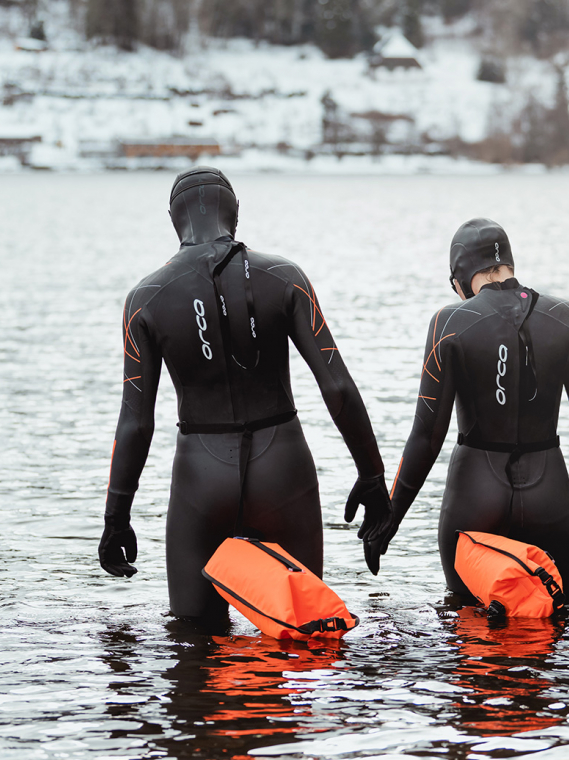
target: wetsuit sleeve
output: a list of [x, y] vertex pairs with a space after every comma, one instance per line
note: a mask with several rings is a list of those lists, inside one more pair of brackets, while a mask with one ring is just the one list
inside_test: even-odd
[[392, 502], [397, 523], [401, 521], [424, 483], [440, 451], [448, 430], [455, 396], [455, 390], [452, 355], [455, 348], [453, 341], [454, 334], [443, 334], [445, 320], [440, 319], [441, 311], [433, 317], [429, 328], [422, 369], [418, 398], [413, 426], [405, 447], [391, 494]]
[[308, 364], [316, 379], [326, 405], [354, 460], [360, 477], [366, 479], [383, 474], [384, 467], [370, 421], [361, 396], [343, 361], [324, 317], [313, 288], [303, 272], [297, 269], [298, 277], [289, 282], [288, 305], [289, 335], [299, 352]]
[[161, 368], [161, 354], [152, 335], [144, 308], [136, 306], [135, 298], [130, 294], [126, 302], [123, 317], [123, 338], [124, 360], [123, 397], [113, 450], [106, 508], [107, 515], [129, 512], [142, 470], [146, 461], [154, 429], [154, 409]]

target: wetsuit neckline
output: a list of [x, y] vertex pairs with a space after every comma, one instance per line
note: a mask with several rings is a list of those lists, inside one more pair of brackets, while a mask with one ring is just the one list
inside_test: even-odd
[[514, 290], [520, 287], [520, 282], [514, 277], [512, 277], [500, 282], [494, 282], [483, 285], [480, 289], [480, 291], [487, 289], [498, 290]]
[[234, 242], [234, 238], [229, 235], [224, 235], [210, 241], [203, 242], [199, 243], [184, 241], [181, 242], [181, 247], [189, 247], [213, 243], [218, 242]]

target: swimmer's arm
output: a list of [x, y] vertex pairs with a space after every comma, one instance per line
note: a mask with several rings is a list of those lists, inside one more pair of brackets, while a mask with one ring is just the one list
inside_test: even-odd
[[[106, 508], [106, 515], [130, 515], [130, 510], [139, 479], [146, 461], [154, 430], [154, 410], [161, 369], [161, 354], [149, 328], [149, 316], [143, 317], [143, 310], [129, 317], [128, 309], [125, 310], [126, 317], [123, 321], [124, 372], [123, 379], [123, 399], [114, 443]], [[136, 310], [130, 309], [131, 315]]]
[[384, 473], [384, 468], [368, 414], [360, 394], [341, 357], [310, 282], [306, 279], [290, 282], [288, 310], [289, 335], [296, 347], [309, 366], [314, 375], [331, 416], [346, 444], [356, 465], [360, 479], [374, 478]]
[[413, 426], [405, 447], [397, 475], [391, 493], [396, 522], [399, 524], [420, 490], [437, 458], [447, 433], [450, 422], [455, 395], [455, 386], [452, 357], [455, 347], [452, 335], [441, 335], [440, 325], [435, 314], [429, 328], [423, 363], [419, 392]]
[[364, 516], [357, 535], [363, 541], [364, 555], [369, 569], [375, 576], [379, 571], [381, 548], [384, 535], [389, 532], [393, 523], [393, 514], [384, 478], [384, 468], [375, 437], [363, 400], [341, 357], [312, 287], [307, 281], [292, 283], [289, 310], [289, 335], [314, 374], [327, 407], [352, 456], [358, 471], [358, 478], [347, 499], [344, 515], [346, 522], [352, 522], [360, 505], [364, 507]]

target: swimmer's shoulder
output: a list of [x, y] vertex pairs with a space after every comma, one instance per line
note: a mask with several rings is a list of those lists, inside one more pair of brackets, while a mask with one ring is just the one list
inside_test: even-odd
[[263, 253], [247, 247], [247, 253], [252, 267], [267, 273], [276, 278], [288, 283], [304, 282], [308, 281], [306, 276], [302, 269], [294, 262], [280, 255]]
[[458, 338], [463, 333], [479, 321], [491, 314], [484, 306], [476, 302], [476, 298], [448, 304], [438, 309], [433, 313], [430, 323], [429, 334], [433, 334], [437, 340], [443, 340], [447, 341]]
[[129, 292], [126, 299], [127, 308], [132, 312], [143, 309], [151, 304], [167, 285], [179, 276], [179, 274], [176, 257], [174, 257], [164, 263], [160, 268], [142, 278]]
[[540, 293], [539, 297], [535, 306], [534, 311], [569, 329], [569, 298], [564, 298]]

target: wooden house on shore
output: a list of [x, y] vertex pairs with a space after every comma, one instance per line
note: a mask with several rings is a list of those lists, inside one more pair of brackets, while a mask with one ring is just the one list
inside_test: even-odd
[[185, 157], [195, 160], [201, 155], [219, 156], [221, 152], [219, 143], [214, 138], [195, 138], [176, 136], [162, 138], [148, 139], [124, 139], [119, 141], [119, 151], [125, 158], [168, 158]]

